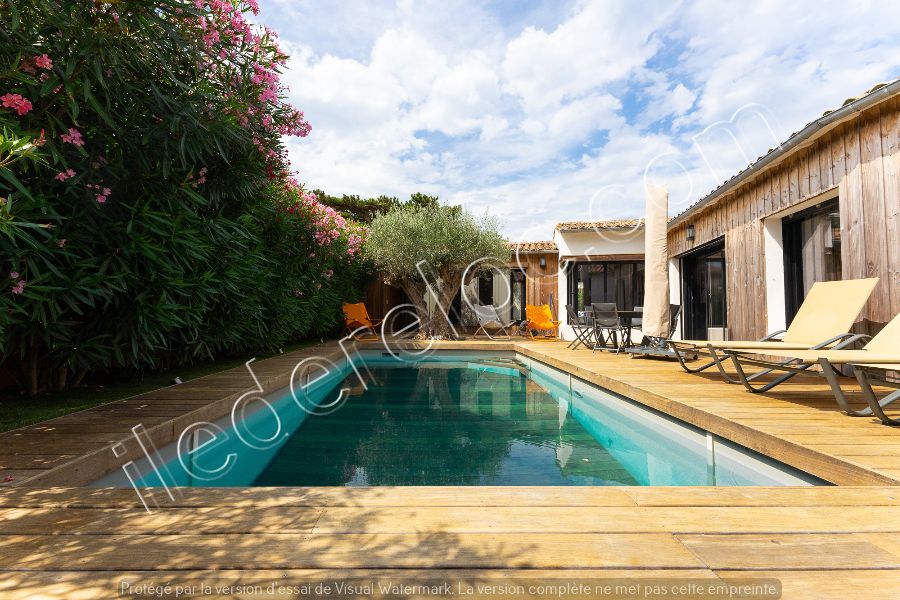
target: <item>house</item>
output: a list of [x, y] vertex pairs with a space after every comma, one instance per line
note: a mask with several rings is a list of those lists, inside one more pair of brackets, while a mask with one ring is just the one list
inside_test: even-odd
[[[817, 281], [872, 277], [881, 278], [855, 330], [872, 335], [900, 311], [900, 79], [876, 86], [860, 97], [848, 99], [841, 107], [827, 112], [670, 220], [668, 227], [671, 303], [682, 306], [675, 337], [689, 339], [754, 339], [787, 327], [812, 284]], [[467, 297], [499, 307], [504, 318], [523, 319], [525, 304], [552, 304], [564, 339], [574, 339], [564, 306], [569, 303], [579, 312], [594, 302], [615, 302], [622, 311], [643, 304], [644, 229], [642, 219], [561, 222], [555, 226], [552, 240], [511, 244], [514, 256], [501, 278], [494, 272], [471, 281]], [[475, 324], [457, 298], [450, 316], [464, 327]], [[370, 300], [384, 310], [397, 303], [396, 292], [382, 292]]]
[[642, 304], [644, 284], [644, 228], [642, 219], [618, 219], [614, 220], [561, 222], [556, 225], [553, 238], [559, 251], [556, 279], [559, 317], [563, 322], [560, 334], [567, 339], [574, 339], [566, 314], [565, 305], [570, 304], [576, 312], [590, 309], [591, 302], [615, 302], [621, 310], [630, 310]]
[[875, 277], [881, 278], [857, 325], [858, 332], [874, 333], [900, 311], [900, 80], [877, 87], [816, 119], [670, 221], [668, 231], [673, 303], [682, 304], [681, 336], [692, 339], [754, 339], [787, 326], [814, 281]]

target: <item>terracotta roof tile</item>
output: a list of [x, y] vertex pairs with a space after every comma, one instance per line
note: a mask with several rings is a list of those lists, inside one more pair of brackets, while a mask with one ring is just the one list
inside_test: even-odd
[[510, 242], [511, 249], [515, 252], [553, 252], [558, 251], [557, 245], [551, 239], [546, 241], [520, 242]]
[[643, 226], [643, 219], [610, 219], [612, 220], [590, 221], [571, 221], [558, 223], [555, 230], [562, 231], [584, 230], [599, 229], [631, 229]]

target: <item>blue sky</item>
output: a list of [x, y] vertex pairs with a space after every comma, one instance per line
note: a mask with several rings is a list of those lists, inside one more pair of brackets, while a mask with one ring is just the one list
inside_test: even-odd
[[[517, 240], [549, 239], [557, 221], [641, 216], [645, 178], [670, 187], [670, 213], [677, 213], [803, 125], [877, 83], [900, 77], [900, 2], [734, 2], [526, 1], [409, 0], [328, 2], [305, 0], [262, 0], [260, 19], [277, 31], [292, 58], [284, 75], [293, 102], [305, 112], [314, 128], [309, 138], [288, 141], [292, 163], [307, 186], [338, 194], [407, 196], [417, 190], [499, 217], [509, 238]], [[702, 133], [714, 123], [731, 120], [738, 144], [720, 130]]]

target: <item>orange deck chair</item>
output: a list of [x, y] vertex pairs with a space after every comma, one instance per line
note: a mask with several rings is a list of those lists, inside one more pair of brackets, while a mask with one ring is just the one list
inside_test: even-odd
[[345, 326], [344, 334], [351, 334], [355, 331], [361, 328], [365, 328], [371, 331], [373, 338], [365, 338], [368, 339], [377, 339], [378, 336], [376, 328], [381, 322], [381, 319], [371, 319], [368, 314], [365, 303], [361, 302], [352, 304], [348, 303], [343, 303], [343, 310], [345, 317]]
[[[548, 303], [543, 305], [526, 305], [526, 331], [528, 336], [532, 339], [557, 339], [559, 335], [558, 329], [561, 321], [554, 320]], [[539, 338], [534, 337], [533, 330], [551, 332]]]

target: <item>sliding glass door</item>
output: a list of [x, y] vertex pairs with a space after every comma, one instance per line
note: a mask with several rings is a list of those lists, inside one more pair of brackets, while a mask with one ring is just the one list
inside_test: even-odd
[[570, 264], [568, 272], [568, 286], [569, 296], [568, 303], [573, 305], [577, 312], [589, 308], [591, 303], [604, 302], [615, 302], [619, 310], [632, 310], [642, 304], [644, 287], [644, 263], [636, 261], [607, 261], [605, 262], [586, 262]]
[[839, 206], [837, 198], [785, 218], [782, 222], [783, 231], [786, 307], [787, 324], [791, 322], [813, 283], [820, 281], [831, 281], [841, 279], [842, 266]]
[[724, 241], [714, 243], [682, 258], [683, 288], [683, 334], [686, 339], [711, 340], [721, 340], [727, 338], [727, 310], [725, 256]]

